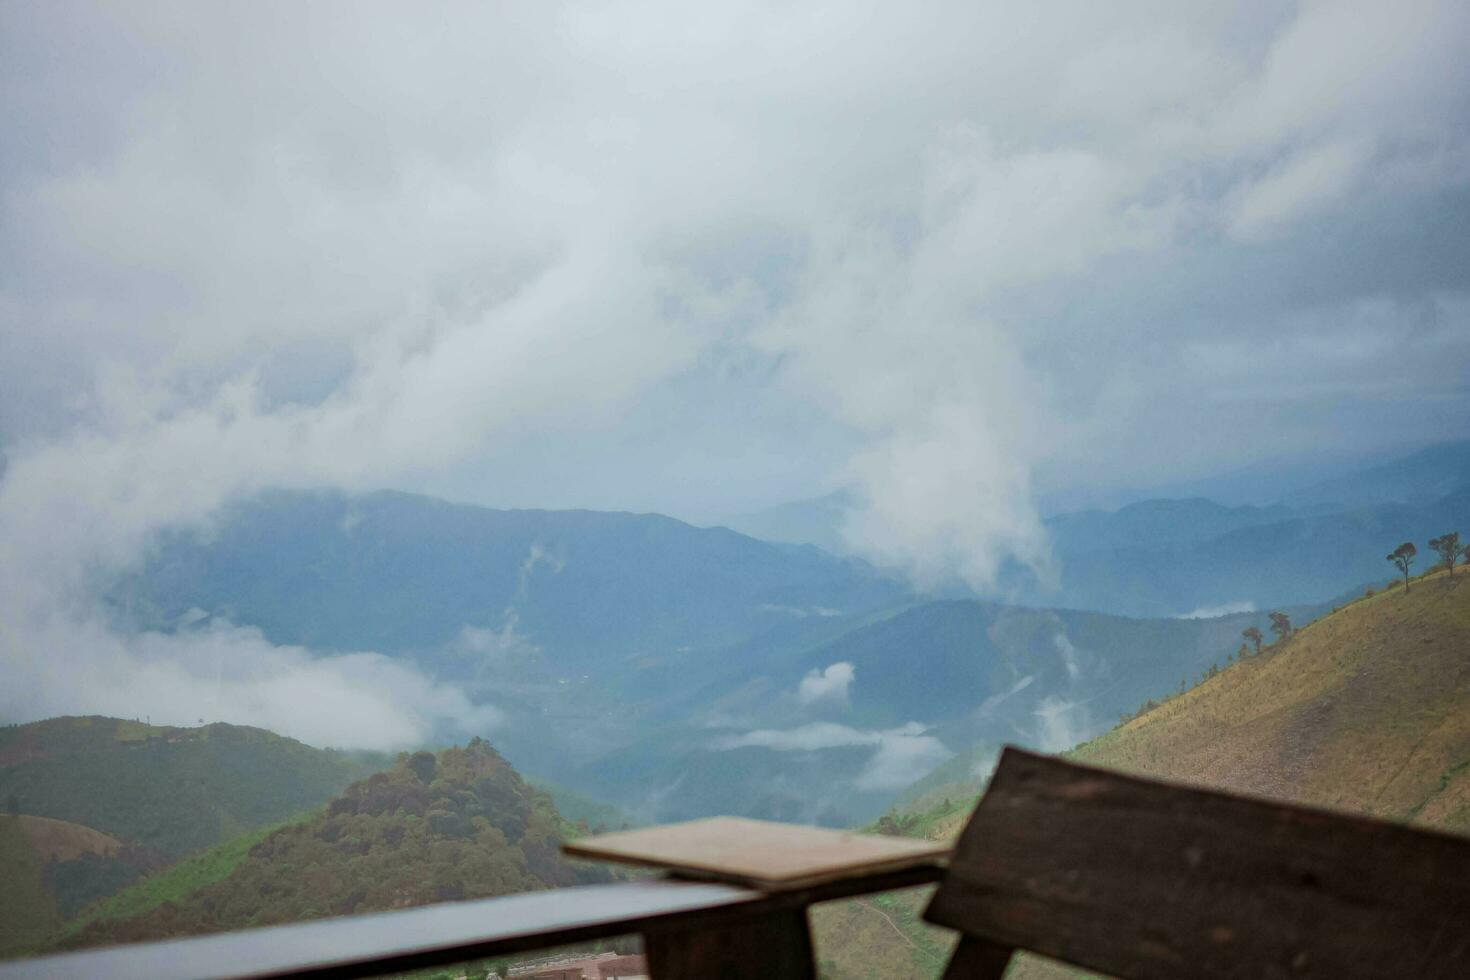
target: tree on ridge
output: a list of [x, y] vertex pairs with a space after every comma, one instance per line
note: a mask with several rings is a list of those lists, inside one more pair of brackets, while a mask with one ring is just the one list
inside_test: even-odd
[[1254, 625], [1242, 631], [1242, 636], [1253, 644], [1256, 656], [1260, 654], [1261, 646], [1264, 637], [1260, 630]]
[[1268, 614], [1271, 622], [1270, 629], [1277, 634], [1278, 640], [1283, 641], [1289, 637], [1292, 631], [1292, 626], [1288, 615], [1282, 612], [1275, 611]]
[[1459, 532], [1449, 532], [1438, 537], [1430, 539], [1428, 543], [1430, 548], [1438, 553], [1442, 561], [1447, 567], [1452, 578], [1454, 565], [1462, 553]]
[[1404, 542], [1387, 556], [1387, 560], [1395, 564], [1403, 574], [1406, 594], [1409, 589], [1409, 568], [1413, 564], [1417, 554], [1417, 550], [1412, 542]]

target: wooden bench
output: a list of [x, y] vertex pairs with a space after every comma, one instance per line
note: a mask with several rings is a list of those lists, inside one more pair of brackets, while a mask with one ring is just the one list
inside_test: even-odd
[[1470, 839], [1139, 779], [1008, 748], [945, 868], [944, 848], [907, 841], [727, 819], [594, 838], [568, 845], [568, 853], [659, 867], [682, 876], [543, 892], [39, 958], [0, 965], [0, 980], [85, 976], [171, 980], [205, 977], [356, 977], [411, 970], [635, 933], [642, 934], [654, 980], [804, 980], [815, 975], [806, 909], [813, 903], [940, 881], [925, 917], [962, 933], [946, 977], [1000, 978], [1015, 950], [1030, 950], [1128, 980], [1286, 978], [1461, 980], [1470, 976]]
[[1470, 839], [1382, 822], [1134, 778], [1008, 748], [956, 847], [948, 872], [924, 916], [963, 934], [946, 977], [999, 978], [1015, 949], [1029, 950], [1128, 980], [1323, 978], [1334, 980], [1465, 980], [1470, 977]]

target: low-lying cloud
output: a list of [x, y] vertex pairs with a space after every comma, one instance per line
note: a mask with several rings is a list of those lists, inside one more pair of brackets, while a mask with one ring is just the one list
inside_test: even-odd
[[831, 722], [814, 722], [791, 729], [762, 729], [717, 739], [712, 746], [718, 750], [758, 747], [781, 751], [809, 752], [851, 746], [872, 746], [876, 749], [855, 781], [857, 788], [864, 790], [891, 790], [911, 784], [954, 755], [938, 738], [928, 734], [928, 728], [916, 721], [888, 730], [861, 730]]
[[316, 745], [390, 750], [423, 743], [434, 735], [436, 723], [453, 736], [492, 735], [504, 719], [496, 707], [472, 703], [460, 689], [431, 682], [413, 668], [373, 652], [315, 656], [301, 647], [272, 645], [256, 630], [205, 618], [174, 632], [119, 633], [95, 622], [67, 622], [32, 635], [29, 651], [7, 662], [7, 683], [0, 698], [0, 714], [10, 719], [93, 713], [149, 719], [156, 724], [192, 725], [202, 721], [221, 721], [265, 728]]
[[844, 661], [834, 663], [823, 669], [813, 669], [800, 682], [797, 691], [797, 698], [802, 704], [808, 705], [821, 702], [844, 703], [848, 701], [850, 690], [855, 678], [855, 669], [853, 664]]
[[1245, 600], [1244, 601], [1228, 602], [1217, 605], [1200, 607], [1176, 617], [1182, 619], [1205, 619], [1216, 618], [1234, 614], [1256, 612], [1256, 606], [1253, 601]]

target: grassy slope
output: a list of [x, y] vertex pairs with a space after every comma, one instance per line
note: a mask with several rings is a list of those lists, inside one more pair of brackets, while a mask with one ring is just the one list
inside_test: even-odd
[[1365, 598], [1304, 628], [1282, 646], [1237, 665], [1183, 695], [1073, 751], [1079, 761], [1281, 799], [1470, 832], [1470, 575], [1462, 572], [1452, 580], [1442, 573], [1415, 583], [1407, 596], [1400, 589]]
[[[1159, 707], [1074, 750], [1071, 757], [1090, 764], [1470, 833], [1470, 571], [1461, 571], [1452, 580], [1441, 572], [1416, 581], [1407, 595], [1399, 588], [1357, 601], [1301, 629], [1289, 641], [1236, 665]], [[921, 950], [948, 949], [949, 935], [918, 921], [928, 890], [896, 893], [888, 900], [900, 910], [886, 922], [855, 902], [835, 903], [814, 911], [816, 941], [824, 978], [938, 976], [934, 960]], [[916, 810], [906, 832], [935, 839], [953, 837], [967, 821], [970, 801], [963, 806]], [[1023, 957], [1008, 971], [1008, 980], [1046, 980], [1092, 976], [1033, 957]]]

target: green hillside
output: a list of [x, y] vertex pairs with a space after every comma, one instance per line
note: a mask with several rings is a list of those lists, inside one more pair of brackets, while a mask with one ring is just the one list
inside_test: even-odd
[[[1193, 688], [1068, 753], [1078, 761], [1164, 778], [1470, 833], [1470, 572], [1460, 571], [1452, 579], [1441, 571], [1415, 581], [1407, 594], [1400, 587], [1357, 600], [1231, 666]], [[939, 958], [951, 939], [918, 920], [929, 890], [919, 889], [872, 902], [834, 903], [815, 912], [816, 940], [825, 978], [937, 976]], [[937, 800], [926, 790], [889, 815], [888, 830], [938, 839], [954, 837], [967, 820], [974, 801]], [[1023, 957], [1008, 971], [1008, 980], [1081, 977], [1087, 975], [1032, 957]]]
[[177, 858], [257, 827], [276, 823], [321, 804], [353, 782], [387, 765], [388, 759], [323, 750], [259, 729], [223, 724], [189, 728], [154, 726], [132, 721], [92, 716], [60, 718], [0, 729], [0, 800], [17, 812], [77, 822], [117, 837], [125, 842]]
[[57, 945], [71, 947], [162, 938], [504, 894], [610, 880], [604, 868], [567, 862], [558, 849], [568, 828], [548, 796], [528, 785], [497, 752], [478, 738], [465, 747], [401, 756], [392, 769], [354, 784], [313, 815], [255, 838], [228, 844], [137, 885], [92, 910], [83, 924], [59, 939]]

